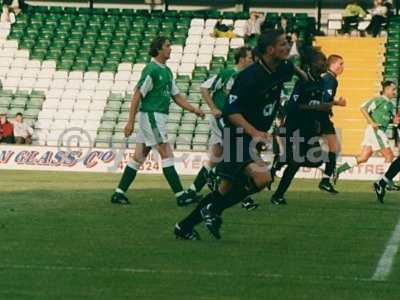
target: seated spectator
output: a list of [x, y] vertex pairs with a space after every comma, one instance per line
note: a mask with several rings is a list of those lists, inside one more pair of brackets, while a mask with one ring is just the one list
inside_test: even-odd
[[263, 22], [264, 21], [262, 17], [256, 11], [252, 11], [254, 12], [251, 12], [250, 17], [247, 21], [245, 26], [245, 30], [244, 33], [246, 38], [252, 37], [256, 37], [260, 35], [261, 33], [261, 25]]
[[25, 4], [20, 0], [2, 0], [2, 4], [3, 12], [0, 19], [1, 22], [14, 23], [15, 21], [16, 15], [18, 15], [21, 10], [21, 9]]
[[284, 17], [281, 17], [280, 21], [276, 26], [278, 30], [279, 30], [286, 35], [289, 40], [291, 36], [291, 29], [289, 25], [289, 21], [288, 18]]
[[32, 144], [32, 140], [33, 130], [28, 124], [24, 123], [23, 115], [22, 113], [18, 113], [17, 112], [16, 117], [14, 124], [14, 132], [15, 140], [16, 144]]
[[299, 31], [294, 31], [291, 35], [289, 42], [290, 45], [289, 58], [290, 59], [298, 57], [302, 56], [301, 55], [300, 51], [302, 46], [300, 41], [299, 39], [300, 35]]
[[363, 8], [359, 5], [357, 0], [354, 0], [347, 4], [345, 8], [343, 19], [343, 26], [341, 32], [341, 33], [346, 34], [350, 34], [352, 30], [353, 29], [357, 29], [359, 21], [365, 17], [366, 13]]
[[5, 113], [0, 113], [0, 143], [6, 143], [10, 144], [15, 143], [15, 140], [13, 132], [13, 125], [9, 122], [8, 121]]
[[370, 23], [366, 29], [366, 32], [374, 37], [375, 37], [380, 34], [380, 33], [382, 29], [382, 25], [387, 22], [388, 11], [388, 7], [385, 4], [384, 0], [374, 0], [374, 7], [370, 12], [372, 16], [371, 22]]
[[235, 32], [234, 34], [233, 29], [232, 27], [222, 23], [222, 20], [218, 20], [214, 28], [214, 36], [217, 37], [232, 38], [236, 37]]

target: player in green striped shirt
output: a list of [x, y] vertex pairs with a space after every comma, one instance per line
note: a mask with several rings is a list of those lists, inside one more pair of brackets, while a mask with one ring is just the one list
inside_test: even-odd
[[373, 99], [363, 104], [361, 108], [361, 111], [369, 124], [365, 131], [364, 138], [362, 145], [363, 146], [361, 154], [351, 162], [346, 162], [336, 169], [336, 173], [334, 176], [334, 182], [336, 182], [340, 174], [352, 168], [357, 165], [367, 162], [374, 152], [379, 151], [384, 158], [386, 163], [390, 163], [394, 158], [393, 150], [390, 147], [388, 138], [385, 132], [394, 119], [396, 109], [396, 105], [393, 100], [396, 96], [397, 89], [395, 83], [391, 81], [385, 81], [382, 85], [382, 95]]
[[[230, 67], [225, 68], [218, 73], [207, 80], [201, 85], [201, 93], [211, 111], [211, 114], [209, 118], [209, 124], [211, 132], [211, 136], [209, 142], [209, 162], [202, 167], [188, 191], [192, 195], [200, 191], [205, 185], [207, 181], [214, 177], [212, 170], [217, 165], [221, 158], [223, 151], [222, 131], [218, 121], [221, 116], [223, 108], [225, 104], [226, 98], [231, 88], [238, 73], [249, 65], [253, 63], [253, 57], [251, 48], [247, 47], [241, 47], [236, 50], [235, 57], [235, 62], [236, 64], [234, 68]], [[258, 205], [249, 197], [243, 201], [243, 207], [249, 210], [255, 209]]]
[[186, 205], [197, 200], [186, 192], [184, 191], [180, 180], [174, 166], [174, 161], [173, 150], [168, 142], [167, 129], [167, 123], [171, 96], [179, 106], [203, 118], [205, 114], [198, 108], [192, 107], [180, 93], [173, 78], [172, 72], [165, 64], [170, 57], [171, 49], [170, 41], [164, 37], [156, 37], [150, 47], [150, 54], [153, 58], [151, 62], [143, 69], [140, 79], [135, 89], [130, 109], [128, 121], [124, 131], [126, 137], [130, 136], [134, 130], [135, 119], [138, 118], [138, 124], [139, 128], [137, 134], [135, 152], [133, 160], [129, 161], [125, 169], [118, 187], [112, 197], [110, 202], [120, 204], [130, 204], [127, 198], [124, 194], [134, 180], [141, 165], [145, 160], [151, 149], [155, 148], [161, 156], [163, 173], [176, 197], [178, 206]]

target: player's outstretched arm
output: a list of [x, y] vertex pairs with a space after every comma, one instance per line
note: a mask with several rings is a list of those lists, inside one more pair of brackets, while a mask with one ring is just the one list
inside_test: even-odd
[[125, 136], [128, 137], [133, 133], [136, 114], [141, 100], [141, 95], [140, 90], [136, 88], [133, 95], [130, 107], [128, 119], [127, 123], [125, 127], [124, 132]]
[[204, 118], [205, 115], [203, 111], [202, 110], [191, 105], [181, 94], [178, 94], [173, 97], [173, 98], [176, 103], [182, 108], [192, 113], [194, 113], [198, 116], [202, 118]]
[[221, 117], [222, 113], [215, 105], [210, 92], [209, 89], [202, 87], [200, 89], [201, 94], [203, 98], [206, 102], [211, 111], [215, 118], [217, 118]]

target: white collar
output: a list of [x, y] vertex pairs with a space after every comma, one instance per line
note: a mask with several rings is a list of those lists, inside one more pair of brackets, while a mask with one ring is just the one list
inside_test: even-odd
[[159, 62], [154, 58], [153, 58], [150, 60], [159, 66], [165, 68], [166, 66], [166, 65]]

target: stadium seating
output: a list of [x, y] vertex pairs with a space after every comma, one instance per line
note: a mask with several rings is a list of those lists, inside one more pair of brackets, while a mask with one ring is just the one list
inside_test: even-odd
[[[215, 24], [220, 17], [225, 24], [233, 26], [236, 33], [243, 33], [245, 20], [249, 17], [248, 13], [241, 13], [209, 11], [155, 11], [123, 9], [108, 9], [96, 8], [92, 11], [85, 8], [29, 6], [27, 13], [20, 14], [15, 24], [0, 26], [0, 77], [5, 88], [0, 97], [0, 109], [6, 110], [12, 119], [17, 111], [23, 111], [30, 121], [35, 123], [35, 143], [39, 145], [54, 145], [69, 143], [68, 136], [74, 133], [82, 136], [82, 140], [74, 142], [79, 146], [122, 147], [133, 143], [134, 139], [124, 140], [123, 129], [127, 120], [132, 91], [139, 79], [142, 70], [149, 61], [148, 47], [153, 37], [163, 35], [168, 36], [173, 43], [171, 57], [167, 64], [173, 72], [181, 92], [186, 93], [190, 102], [209, 113], [207, 105], [203, 102], [200, 92], [200, 84], [211, 75], [218, 73], [221, 68], [234, 65], [233, 50], [245, 44], [243, 38], [215, 38], [211, 36]], [[173, 102], [167, 129], [177, 149], [206, 150], [209, 133], [207, 122], [183, 111]], [[314, 21], [305, 14], [290, 15], [291, 24], [305, 30]], [[267, 14], [269, 22], [278, 22], [279, 14]], [[294, 84], [289, 82], [288, 89]]]

